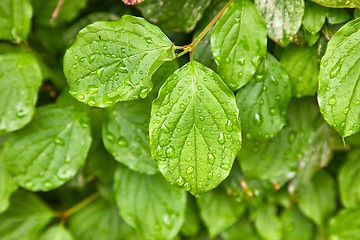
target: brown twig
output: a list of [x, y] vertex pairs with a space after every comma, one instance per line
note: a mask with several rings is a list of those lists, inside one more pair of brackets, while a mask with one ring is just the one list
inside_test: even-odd
[[60, 11], [63, 5], [64, 1], [65, 0], [58, 0], [57, 6], [56, 7], [53, 13], [52, 14], [52, 18], [51, 16], [50, 23], [53, 24], [55, 22], [58, 17]]

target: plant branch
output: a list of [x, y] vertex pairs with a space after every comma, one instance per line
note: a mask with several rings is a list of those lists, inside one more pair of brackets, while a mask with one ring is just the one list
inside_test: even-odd
[[53, 24], [56, 20], [58, 17], [58, 15], [63, 5], [64, 1], [65, 0], [58, 0], [57, 6], [56, 7], [53, 13], [52, 14], [52, 18], [51, 16], [50, 23], [52, 23]]

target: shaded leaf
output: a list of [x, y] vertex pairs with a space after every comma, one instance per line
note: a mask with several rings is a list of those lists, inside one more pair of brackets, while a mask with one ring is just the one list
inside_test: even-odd
[[91, 106], [104, 107], [108, 107], [113, 106], [116, 102], [136, 99], [140, 97], [145, 99], [152, 87], [151, 76], [162, 63], [167, 60], [172, 60], [175, 56], [173, 45], [167, 37], [158, 27], [151, 24], [141, 18], [126, 15], [116, 22], [97, 22], [88, 26], [79, 32], [76, 41], [66, 52], [64, 58], [64, 72], [69, 84], [71, 94], [80, 101], [86, 103]]
[[5, 169], [3, 165], [2, 159], [0, 159], [0, 213], [1, 213], [7, 209], [9, 205], [9, 202], [11, 194], [17, 189], [17, 185], [15, 183], [12, 178]]
[[181, 228], [181, 234], [185, 236], [195, 236], [199, 231], [201, 226], [201, 222], [198, 208], [197, 207], [195, 200], [191, 195], [187, 195], [187, 203], [185, 213], [185, 220]]
[[264, 20], [257, 10], [255, 5], [251, 1], [245, 0], [244, 1], [236, 0], [228, 7], [211, 32], [211, 45], [215, 60], [218, 66], [217, 71], [231, 90], [237, 90], [243, 86], [251, 79], [260, 63], [262, 58], [266, 56], [266, 49], [267, 43], [266, 32], [266, 28]]
[[63, 225], [59, 224], [60, 225], [54, 225], [48, 229], [40, 236], [39, 240], [72, 240], [74, 239], [71, 234]]
[[338, 24], [343, 23], [348, 21], [353, 18], [352, 17], [349, 13], [347, 9], [340, 9], [332, 8], [328, 8], [327, 11], [327, 18], [329, 23], [332, 24]]
[[150, 124], [150, 140], [152, 156], [158, 161], [159, 169], [166, 179], [173, 184], [181, 187], [194, 195], [198, 195], [214, 188], [228, 176], [236, 154], [240, 146], [241, 141], [240, 124], [238, 120], [238, 111], [233, 93], [227, 87], [216, 73], [197, 62], [192, 61], [176, 71], [170, 76], [162, 87], [158, 97], [153, 103]]
[[341, 240], [356, 239], [360, 238], [360, 234], [359, 230], [360, 226], [360, 208], [355, 208], [357, 209], [346, 209], [337, 214], [333, 219], [331, 219], [329, 226], [329, 231], [330, 239], [333, 240]]
[[86, 112], [80, 112], [76, 109], [71, 107], [65, 107], [54, 105], [48, 105], [37, 109], [33, 121], [23, 129], [14, 133], [9, 136], [4, 144], [3, 155], [3, 160], [6, 167], [10, 174], [14, 177], [14, 181], [21, 186], [32, 191], [45, 191], [56, 188], [60, 186], [75, 176], [79, 168], [84, 164], [91, 141], [89, 125], [89, 120]]
[[313, 225], [296, 207], [292, 207], [292, 208], [284, 210], [281, 215], [280, 220], [282, 222], [283, 228], [282, 233], [283, 239], [302, 240], [313, 240], [314, 238], [314, 229], [315, 229]]
[[241, 219], [229, 228], [221, 233], [222, 238], [226, 240], [259, 240], [261, 239], [255, 230], [253, 225], [251, 223], [247, 218], [248, 217], [242, 217]]
[[321, 61], [319, 76], [319, 80], [318, 101], [320, 106], [320, 110], [323, 115], [325, 120], [332, 126], [344, 137], [352, 135], [360, 130], [360, 124], [359, 120], [360, 112], [360, 86], [359, 82], [360, 68], [360, 43], [358, 40], [360, 37], [360, 17], [345, 24], [339, 31], [335, 33], [329, 42], [326, 52]]
[[360, 8], [360, 2], [357, 1], [359, 0], [311, 0], [321, 5], [329, 7], [342, 8]]
[[276, 214], [277, 210], [276, 206], [269, 204], [264, 204], [260, 206], [259, 207], [255, 213], [255, 226], [260, 236], [265, 240], [273, 240], [282, 239], [282, 223], [279, 218]]

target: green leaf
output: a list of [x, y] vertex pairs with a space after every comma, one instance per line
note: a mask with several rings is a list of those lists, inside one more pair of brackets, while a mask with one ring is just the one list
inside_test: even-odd
[[25, 41], [29, 33], [31, 24], [31, 20], [33, 13], [32, 7], [29, 0], [2, 0], [0, 3], [0, 39], [7, 40], [14, 40], [17, 42]]
[[295, 36], [301, 26], [302, 20], [304, 13], [304, 0], [255, 0], [255, 4], [256, 4], [259, 10], [265, 18], [268, 31], [268, 36], [273, 40], [282, 46], [287, 46], [290, 42]]
[[195, 1], [191, 0], [173, 1], [147, 0], [136, 6], [140, 9], [143, 16], [151, 22], [155, 23], [162, 29], [166, 32], [189, 32], [194, 29], [195, 26], [202, 16], [204, 11], [209, 4], [211, 0], [199, 0]]
[[148, 98], [152, 100], [156, 98], [158, 94], [160, 88], [168, 77], [175, 71], [179, 68], [179, 64], [177, 60], [173, 60], [173, 61], [163, 63], [152, 76], [153, 88], [150, 93], [148, 97]]
[[319, 69], [317, 50], [316, 47], [301, 47], [294, 45], [289, 45], [284, 51], [282, 55], [280, 60], [281, 64], [286, 70], [290, 77], [291, 84], [293, 96], [299, 97], [308, 96], [312, 96], [315, 94], [318, 87], [318, 79], [317, 77]]
[[181, 231], [181, 234], [188, 237], [192, 236], [196, 236], [196, 235], [199, 231], [201, 226], [201, 222], [198, 209], [194, 198], [190, 195], [187, 195], [187, 203], [185, 213], [185, 219], [180, 231]]
[[322, 28], [326, 20], [326, 16], [327, 10], [326, 8], [322, 6], [310, 1], [306, 1], [305, 6], [305, 11], [303, 21], [302, 23], [306, 30], [310, 32], [311, 34], [315, 34], [319, 32]]
[[236, 222], [243, 213], [245, 209], [244, 203], [237, 202], [235, 199], [226, 194], [226, 192], [222, 189], [218, 188], [208, 192], [197, 199], [201, 217], [203, 221], [209, 232], [210, 238], [215, 238], [216, 236]]
[[39, 24], [45, 26], [54, 25], [58, 26], [63, 25], [70, 22], [76, 18], [84, 7], [87, 5], [88, 0], [83, 0], [71, 1], [65, 0], [61, 6], [60, 10], [55, 21], [53, 22], [50, 21], [59, 1], [57, 0], [49, 0], [45, 1], [39, 0], [31, 0], [32, 5], [34, 9], [35, 21]]
[[136, 232], [122, 220], [118, 214], [118, 211], [115, 205], [111, 205], [102, 199], [97, 199], [80, 210], [70, 217], [69, 222], [69, 228], [74, 236], [74, 239], [79, 240], [98, 240], [105, 239], [109, 240], [126, 239], [134, 239], [130, 237], [136, 236]]
[[6, 132], [17, 130], [21, 128], [29, 122], [30, 122], [34, 112], [34, 107], [37, 100], [37, 93], [41, 83], [41, 73], [40, 68], [36, 60], [32, 55], [25, 53], [9, 53], [0, 55], [0, 81], [2, 84], [0, 91], [0, 134]]
[[80, 101], [86, 103], [91, 106], [104, 107], [109, 107], [120, 101], [134, 100], [140, 97], [145, 98], [152, 88], [151, 77], [156, 70], [164, 61], [171, 60], [175, 57], [174, 49], [174, 45], [160, 29], [141, 18], [126, 15], [116, 22], [97, 22], [88, 26], [79, 32], [76, 41], [66, 52], [64, 58], [64, 72], [69, 84], [71, 94]]
[[8, 207], [9, 205], [9, 200], [12, 193], [17, 189], [17, 185], [15, 183], [12, 178], [5, 169], [3, 165], [3, 161], [0, 155], [0, 213], [4, 212]]
[[320, 227], [324, 226], [328, 217], [336, 210], [336, 199], [335, 182], [333, 178], [326, 172], [323, 170], [317, 173], [313, 178], [312, 182], [305, 183], [301, 186], [298, 205], [303, 214], [316, 223]]
[[278, 61], [269, 53], [259, 68], [254, 78], [245, 86], [238, 91], [236, 97], [238, 106], [240, 110], [240, 115], [243, 131], [247, 138], [266, 139], [274, 137], [282, 128], [285, 124], [288, 106], [291, 96], [290, 80], [287, 74], [283, 69]]
[[328, 8], [327, 11], [327, 18], [329, 23], [332, 24], [338, 24], [346, 22], [352, 19], [352, 17], [349, 13], [347, 9], [342, 9]]
[[248, 220], [247, 215], [246, 217], [242, 217], [239, 221], [226, 230], [221, 233], [222, 238], [225, 240], [259, 240], [261, 239], [256, 232], [250, 221]]
[[74, 239], [71, 234], [63, 225], [59, 224], [60, 225], [54, 225], [48, 229], [40, 236], [39, 240], [72, 240]]
[[114, 188], [116, 201], [119, 209], [119, 213], [128, 224], [133, 227], [139, 232], [143, 239], [172, 239], [180, 230], [185, 218], [186, 196], [185, 192], [179, 189], [173, 187], [167, 183], [161, 175], [145, 175], [134, 172], [125, 167], [120, 167], [115, 171]]
[[327, 7], [338, 8], [360, 8], [360, 2], [357, 0], [310, 0]]
[[277, 213], [277, 209], [275, 205], [269, 204], [264, 204], [259, 206], [259, 207], [255, 213], [255, 226], [260, 236], [265, 240], [274, 240], [283, 239], [282, 236], [282, 223], [279, 218], [276, 214]]
[[211, 33], [211, 45], [215, 60], [218, 66], [217, 71], [231, 90], [236, 90], [242, 87], [251, 79], [260, 63], [262, 58], [266, 56], [266, 49], [267, 43], [266, 32], [266, 28], [264, 20], [257, 10], [255, 5], [249, 0], [239, 1], [241, 0], [235, 0], [226, 10], [213, 29]]
[[106, 148], [114, 157], [118, 161], [122, 163], [134, 171], [147, 174], [155, 174], [157, 171], [157, 165], [155, 160], [151, 157], [148, 128], [150, 114], [151, 102], [147, 100], [136, 100], [138, 101], [122, 102], [117, 104], [106, 111], [103, 124], [103, 141]]
[[78, 111], [74, 108], [70, 107], [64, 107], [53, 105], [39, 107], [31, 123], [21, 130], [11, 134], [4, 144], [3, 155], [4, 164], [11, 175], [13, 176], [16, 183], [25, 188], [34, 191], [42, 190], [45, 191], [59, 187], [67, 181], [74, 177], [78, 169], [84, 164], [91, 140], [89, 125], [89, 120], [86, 112]]
[[347, 159], [339, 172], [339, 179], [340, 195], [343, 203], [345, 207], [351, 208], [355, 208], [359, 206], [360, 200], [360, 191], [359, 187], [360, 179], [360, 161], [359, 163], [360, 150], [354, 150], [347, 155]]
[[346, 209], [342, 211], [338, 214], [332, 219], [331, 220], [329, 226], [329, 231], [330, 239], [333, 240], [339, 240], [358, 239], [360, 238], [360, 234], [359, 230], [360, 226], [360, 208], [355, 208], [357, 209]]
[[359, 120], [360, 112], [360, 81], [358, 76], [360, 75], [360, 43], [358, 40], [360, 37], [360, 17], [345, 24], [339, 31], [335, 33], [329, 42], [326, 52], [321, 61], [319, 76], [319, 80], [318, 101], [320, 106], [320, 110], [323, 115], [325, 120], [339, 132], [344, 137], [348, 136], [360, 131], [360, 124]]
[[196, 196], [214, 188], [228, 176], [236, 154], [240, 147], [241, 141], [240, 124], [238, 120], [238, 111], [233, 93], [227, 87], [216, 73], [197, 62], [192, 61], [176, 71], [170, 76], [162, 87], [158, 97], [153, 103], [150, 124], [150, 141], [152, 156], [157, 160], [161, 172], [170, 183], [181, 187]]
[[295, 207], [292, 207], [292, 208], [284, 210], [281, 215], [280, 220], [282, 222], [283, 228], [282, 235], [282, 239], [301, 240], [313, 240], [314, 238], [314, 227], [312, 223]]
[[5, 212], [0, 215], [0, 235], [2, 240], [13, 240], [17, 239], [26, 240], [33, 240], [42, 228], [46, 226], [51, 220], [53, 216], [53, 214], [49, 208], [37, 197], [33, 194], [28, 192], [22, 191], [16, 191], [11, 197], [11, 205]]

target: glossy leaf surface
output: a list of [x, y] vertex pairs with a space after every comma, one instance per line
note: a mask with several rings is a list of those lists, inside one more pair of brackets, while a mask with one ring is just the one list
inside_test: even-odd
[[311, 0], [321, 5], [329, 7], [342, 8], [360, 8], [360, 2], [357, 0]]

